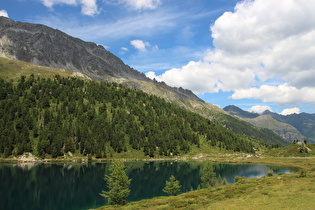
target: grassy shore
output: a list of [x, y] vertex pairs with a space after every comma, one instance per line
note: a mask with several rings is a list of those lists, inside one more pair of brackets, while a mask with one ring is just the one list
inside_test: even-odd
[[[249, 179], [243, 179], [236, 183], [212, 188], [193, 191], [176, 196], [166, 197], [158, 197], [151, 199], [128, 203], [126, 206], [104, 206], [96, 210], [111, 209], [315, 209], [315, 157], [265, 157], [233, 158], [226, 156], [220, 157], [212, 157], [202, 158], [206, 161], [233, 163], [257, 163], [292, 166], [297, 167], [301, 170], [293, 174], [283, 174], [270, 177], [255, 178]], [[302, 171], [305, 171], [306, 175]]]

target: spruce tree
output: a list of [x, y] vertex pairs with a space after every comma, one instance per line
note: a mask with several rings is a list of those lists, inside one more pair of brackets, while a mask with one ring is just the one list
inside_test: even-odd
[[214, 171], [213, 167], [211, 163], [207, 163], [204, 168], [203, 171], [201, 178], [202, 183], [202, 187], [204, 188], [208, 188], [213, 187], [215, 186], [217, 182], [216, 173]]
[[166, 184], [163, 190], [163, 192], [167, 193], [173, 196], [176, 196], [177, 192], [179, 192], [181, 187], [181, 185], [180, 185], [178, 180], [176, 180], [176, 179], [172, 174], [169, 180], [170, 181], [166, 181]]
[[107, 198], [109, 203], [113, 205], [125, 205], [127, 201], [126, 199], [129, 195], [130, 191], [129, 186], [131, 181], [126, 174], [124, 165], [122, 162], [114, 161], [110, 166], [109, 170], [110, 174], [109, 175], [105, 175], [105, 180], [107, 184], [108, 191], [103, 191], [100, 194], [102, 197]]

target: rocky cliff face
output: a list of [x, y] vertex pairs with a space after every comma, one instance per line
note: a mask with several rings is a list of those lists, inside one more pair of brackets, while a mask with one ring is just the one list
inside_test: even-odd
[[103, 47], [90, 42], [85, 42], [79, 39], [70, 36], [58, 30], [53, 29], [43, 25], [18, 22], [2, 17], [0, 19], [0, 48], [2, 56], [33, 63], [38, 65], [76, 70], [86, 74], [93, 78], [100, 80], [105, 80], [109, 77], [115, 77], [131, 79], [148, 80], [144, 75], [126, 65], [117, 57], [108, 51]]
[[[118, 81], [122, 79], [141, 81], [145, 81], [151, 83], [155, 83], [143, 74], [126, 65], [117, 57], [103, 47], [91, 42], [86, 42], [68, 35], [60, 31], [43, 25], [26, 23], [15, 21], [4, 17], [0, 17], [0, 56], [13, 59], [24, 61], [43, 66], [75, 70], [83, 73], [94, 79], [102, 81]], [[167, 87], [172, 91], [177, 93], [177, 97], [191, 100], [202, 101], [190, 91], [182, 89]]]

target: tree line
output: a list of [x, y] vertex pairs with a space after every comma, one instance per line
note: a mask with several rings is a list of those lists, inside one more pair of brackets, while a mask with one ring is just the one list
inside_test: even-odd
[[210, 145], [224, 149], [234, 151], [253, 152], [253, 139], [235, 133], [199, 115], [178, 107], [156, 96], [150, 95], [138, 90], [126, 88], [116, 83], [112, 83], [92, 81], [86, 81], [76, 78], [67, 78], [56, 75], [52, 78], [43, 78], [30, 75], [29, 77], [21, 76], [18, 81], [0, 79], [0, 156], [5, 157], [20, 155], [26, 152], [30, 152], [42, 158], [49, 157], [55, 158], [70, 152], [85, 155], [92, 155], [98, 158], [105, 158], [114, 153], [126, 152], [131, 149], [143, 151], [145, 155], [153, 157], [158, 155], [162, 156], [177, 155], [189, 152], [192, 146], [200, 147], [201, 137]]

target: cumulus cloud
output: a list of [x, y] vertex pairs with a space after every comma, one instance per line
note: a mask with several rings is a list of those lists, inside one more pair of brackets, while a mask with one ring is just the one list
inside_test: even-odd
[[147, 50], [146, 46], [147, 47], [150, 47], [150, 43], [142, 41], [143, 40], [134, 40], [130, 41], [131, 46], [132, 45], [137, 49], [143, 52], [146, 52]]
[[9, 17], [7, 11], [5, 10], [0, 10], [0, 16], [7, 17], [8, 18]]
[[80, 3], [82, 4], [82, 8], [81, 12], [86, 15], [91, 16], [92, 16], [96, 15], [100, 13], [96, 2], [98, 0], [81, 0]]
[[285, 109], [279, 114], [284, 115], [299, 114], [300, 113], [300, 109], [296, 107], [294, 108]]
[[65, 4], [75, 6], [79, 5], [83, 8], [81, 10], [82, 14], [90, 16], [95, 16], [93, 15], [99, 14], [99, 10], [97, 4], [97, 0], [40, 0], [46, 7], [53, 8], [54, 5], [59, 4]]
[[143, 9], [155, 9], [161, 5], [162, 1], [160, 0], [117, 0], [118, 2], [126, 5], [132, 9], [138, 10]]
[[267, 110], [271, 111], [272, 113], [272, 108], [268, 106], [260, 105], [256, 105], [252, 107], [248, 110], [248, 111], [261, 114], [262, 113]]
[[[233, 99], [255, 98], [267, 102], [274, 102], [280, 104], [295, 104], [303, 102], [315, 103], [313, 96], [315, 89], [315, 51], [315, 14], [313, 10], [315, 6], [315, 0], [254, 0], [245, 0], [237, 4], [233, 12], [226, 12], [213, 23], [210, 28], [212, 33], [214, 47], [208, 50], [201, 61], [189, 63], [181, 68], [170, 70], [159, 76], [149, 75], [174, 86], [180, 86], [191, 89], [196, 93], [227, 91], [234, 91]], [[267, 83], [273, 80], [273, 84]]]
[[311, 87], [306, 87], [299, 89], [295, 87], [291, 86], [287, 84], [282, 84], [284, 85], [273, 86], [267, 85], [263, 85], [258, 88], [237, 89], [232, 96], [232, 99], [242, 99], [247, 98], [260, 99], [264, 102], [274, 102], [281, 105], [294, 104], [298, 104], [302, 102], [306, 102], [313, 103], [315, 104], [315, 97], [314, 99], [315, 88]]
[[163, 81], [174, 86], [187, 88], [192, 90], [196, 93], [199, 94], [207, 92], [214, 93], [220, 90], [226, 91], [230, 91], [238, 87], [246, 87], [254, 79], [254, 75], [248, 70], [240, 71], [236, 69], [230, 69], [218, 64], [214, 63], [210, 63], [202, 61], [197, 62], [191, 61], [187, 65], [180, 68], [174, 68], [158, 76], [154, 75], [151, 73], [147, 74], [148, 77], [157, 79], [159, 81]]

